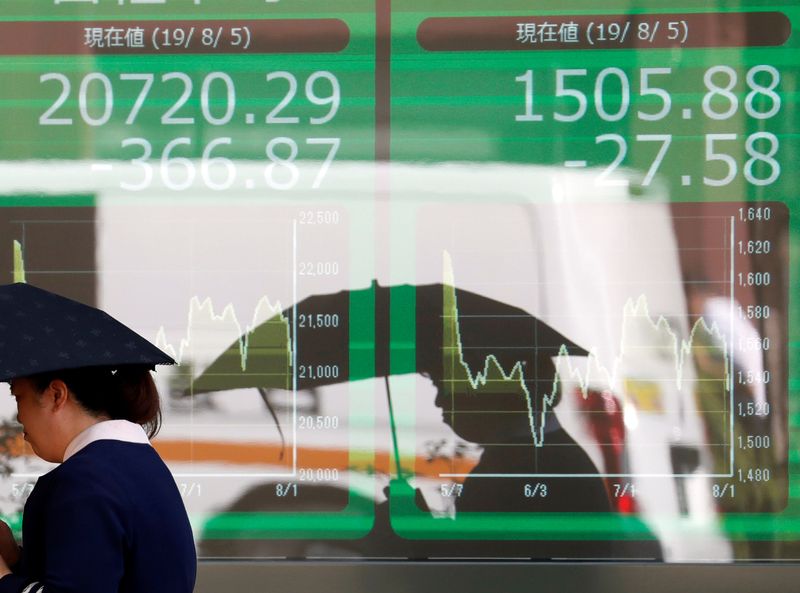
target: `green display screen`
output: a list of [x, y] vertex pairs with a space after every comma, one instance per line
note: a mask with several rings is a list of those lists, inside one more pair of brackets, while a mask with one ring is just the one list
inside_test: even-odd
[[[800, 534], [800, 325], [798, 305], [798, 43], [793, 31], [800, 9], [791, 2], [573, 2], [366, 0], [5, 0], [0, 21], [0, 254], [5, 282], [25, 281], [105, 309], [175, 358], [180, 364], [157, 372], [165, 423], [153, 443], [172, 470], [190, 515], [201, 557], [235, 559], [589, 560], [690, 562], [787, 561], [797, 557]], [[6, 398], [2, 513], [19, 527], [22, 506], [38, 476], [49, 470], [15, 434], [13, 400]]]

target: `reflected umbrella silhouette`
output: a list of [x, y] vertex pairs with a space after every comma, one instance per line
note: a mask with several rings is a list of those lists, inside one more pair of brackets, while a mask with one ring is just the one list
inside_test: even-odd
[[[420, 373], [430, 378], [438, 388], [437, 403], [443, 410], [443, 418], [462, 438], [479, 443], [493, 439], [499, 430], [510, 443], [526, 447], [542, 441], [546, 432], [553, 433], [552, 439], [562, 439], [561, 445], [579, 446], [560, 430], [552, 410], [559, 398], [553, 360], [557, 356], [584, 355], [588, 352], [525, 310], [466, 290], [442, 284], [385, 287], [373, 283], [369, 288], [308, 297], [261, 324], [232, 344], [193, 381], [192, 393], [248, 388], [263, 390], [272, 388], [310, 390], [326, 385], [393, 374]], [[390, 334], [392, 312], [410, 321], [413, 308], [414, 343], [393, 340]], [[375, 336], [371, 342], [358, 339], [350, 332], [351, 312], [360, 322], [372, 322]], [[397, 474], [402, 479], [393, 418], [394, 414], [388, 382], [386, 381]], [[587, 458], [579, 464], [583, 470], [592, 464]], [[360, 358], [362, 363], [351, 367], [351, 358]]]
[[[610, 512], [605, 483], [586, 453], [559, 424], [554, 412], [559, 396], [555, 361], [558, 356], [585, 356], [587, 351], [521, 308], [446, 284], [381, 286], [374, 283], [365, 289], [310, 296], [261, 324], [231, 345], [194, 380], [193, 393], [245, 388], [314, 390], [327, 385], [370, 378], [416, 373], [429, 378], [437, 388], [436, 404], [442, 411], [442, 420], [464, 439], [481, 444], [484, 450], [479, 463], [463, 480], [463, 495], [456, 501], [456, 519], [464, 513]], [[338, 552], [367, 556], [388, 555], [423, 557], [454, 553], [472, 555], [526, 555], [537, 558], [575, 553], [597, 557], [613, 557], [616, 544], [605, 542], [467, 541], [408, 540], [396, 536], [392, 519], [396, 513], [428, 513], [424, 498], [408, 484], [400, 463], [389, 380], [385, 378], [396, 479], [391, 481], [390, 500], [398, 503], [375, 505], [374, 529], [363, 539], [327, 542]], [[525, 498], [523, 486], [531, 481], [527, 474], [544, 474], [552, 492], [547, 497]], [[255, 490], [231, 508], [259, 513], [279, 510], [266, 499], [262, 504]], [[329, 487], [304, 487], [312, 507], [318, 509], [316, 499], [330, 498]], [[493, 474], [509, 474], [503, 481], [487, 478]], [[308, 544], [316, 550], [324, 544]], [[558, 477], [581, 473], [580, 477]]]
[[[345, 361], [349, 353], [374, 350], [374, 372], [357, 374], [301, 371], [297, 377], [297, 389], [306, 389], [354, 380], [414, 372], [432, 375], [440, 374], [441, 352], [444, 336], [445, 307], [457, 304], [462, 317], [484, 317], [489, 321], [461, 328], [460, 333], [464, 341], [483, 343], [481, 348], [464, 353], [465, 362], [473, 367], [483, 366], [481, 361], [490, 353], [502, 367], [512, 368], [521, 358], [513, 350], [535, 350], [536, 365], [544, 365], [562, 349], [568, 355], [586, 355], [586, 351], [540, 320], [519, 308], [469, 291], [440, 284], [386, 287], [374, 283], [370, 288], [311, 296], [258, 325], [227, 348], [194, 380], [190, 393], [198, 393], [245, 388], [292, 388], [291, 357], [296, 353], [298, 367]], [[403, 294], [403, 303], [416, 308], [416, 365], [389, 363], [389, 335], [391, 300]], [[374, 343], [350, 343], [349, 322], [352, 302], [369, 303], [374, 307]], [[301, 334], [305, 331], [319, 332], [320, 340], [295, 340], [294, 332]], [[373, 317], [356, 311], [362, 322]]]

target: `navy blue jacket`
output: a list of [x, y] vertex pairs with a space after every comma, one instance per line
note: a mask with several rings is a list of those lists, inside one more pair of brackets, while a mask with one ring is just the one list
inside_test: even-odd
[[191, 530], [186, 512], [172, 475], [151, 446], [114, 440], [99, 440], [88, 445], [58, 467], [39, 479], [26, 504], [23, 517], [23, 554], [13, 573], [0, 579], [0, 593], [20, 593], [33, 583], [38, 583], [29, 590], [45, 593], [189, 593], [193, 590], [196, 573], [196, 554]]

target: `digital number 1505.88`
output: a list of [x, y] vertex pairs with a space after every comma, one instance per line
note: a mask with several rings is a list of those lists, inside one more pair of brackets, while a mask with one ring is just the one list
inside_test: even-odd
[[[593, 99], [594, 111], [601, 120], [609, 122], [619, 121], [631, 115], [631, 104], [634, 97], [630, 75], [617, 66], [601, 69], [592, 80], [587, 69], [557, 69], [552, 72], [555, 84], [554, 97], [561, 101], [550, 101], [555, 107], [551, 115], [555, 122], [578, 122], [589, 114], [589, 98]], [[781, 108], [781, 98], [776, 89], [780, 82], [780, 73], [775, 67], [768, 65], [757, 65], [746, 71], [743, 86], [736, 70], [728, 65], [714, 65], [703, 71], [703, 96], [700, 108], [703, 115], [713, 120], [726, 120], [737, 114], [742, 106], [737, 91], [746, 90], [744, 109], [747, 116], [759, 120], [769, 119], [778, 114]], [[665, 86], [673, 74], [673, 68], [639, 68], [638, 73], [638, 98], [652, 103], [654, 108], [641, 108], [635, 111], [635, 118], [644, 121], [659, 121], [670, 115], [673, 105], [672, 95]], [[514, 79], [524, 85], [524, 112], [515, 116], [516, 122], [540, 122], [546, 120], [536, 101], [536, 89], [546, 75], [533, 70], [528, 70]], [[692, 110], [683, 109], [682, 115], [685, 119]]]

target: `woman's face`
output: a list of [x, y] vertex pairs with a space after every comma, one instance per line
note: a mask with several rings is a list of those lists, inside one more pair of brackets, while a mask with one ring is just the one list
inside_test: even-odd
[[17, 403], [17, 419], [23, 426], [24, 438], [31, 446], [36, 455], [47, 461], [54, 461], [53, 456], [49, 450], [49, 445], [51, 440], [53, 416], [47, 404], [48, 400], [43, 392], [38, 392], [32, 381], [26, 378], [15, 378], [10, 382], [11, 392]]

